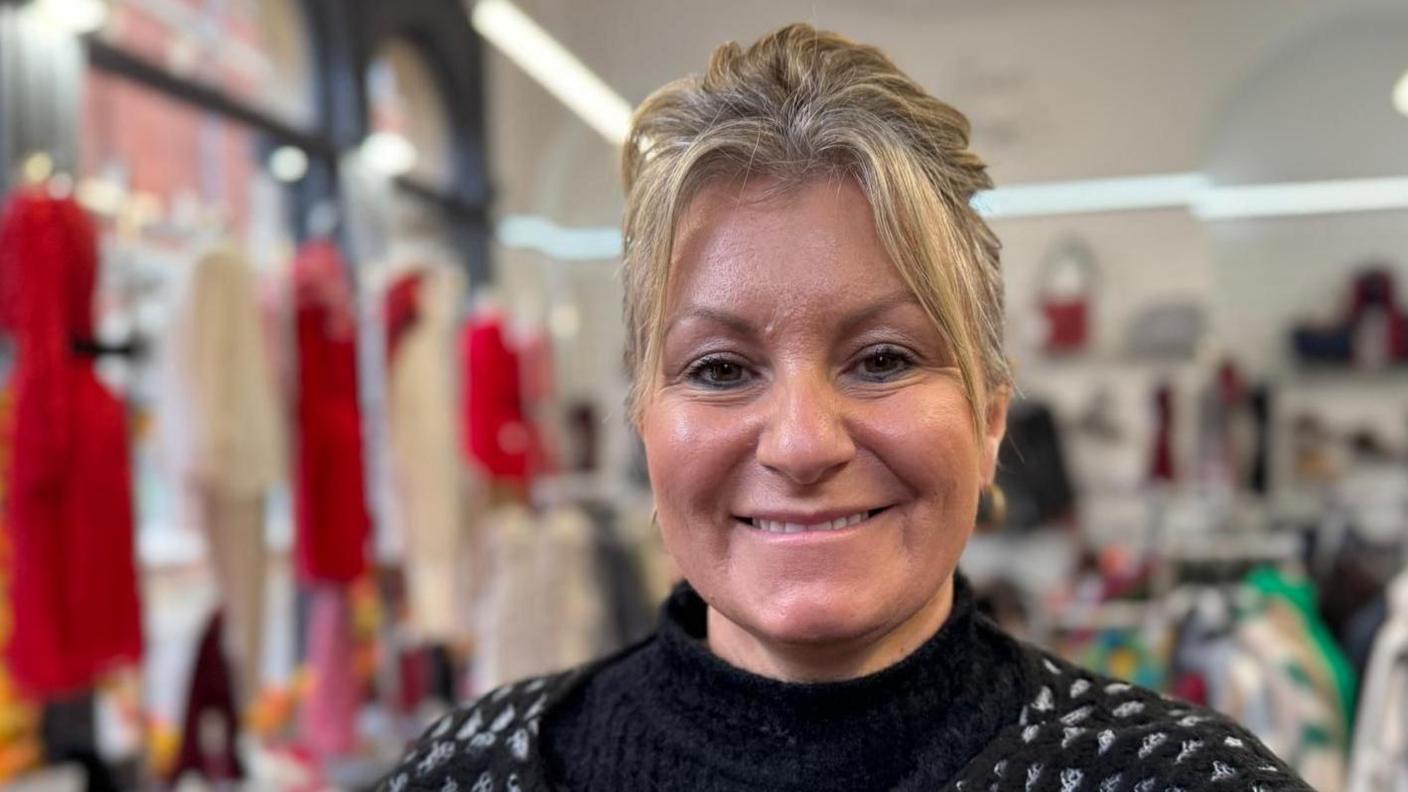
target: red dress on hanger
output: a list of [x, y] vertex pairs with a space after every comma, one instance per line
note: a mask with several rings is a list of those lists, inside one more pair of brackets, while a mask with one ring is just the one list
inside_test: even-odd
[[358, 395], [356, 320], [353, 297], [340, 253], [332, 242], [318, 241], [303, 247], [294, 266], [298, 352], [296, 498], [299, 573], [307, 581], [346, 582], [361, 576], [366, 569], [370, 527], [364, 479], [361, 416]]
[[13, 556], [11, 595], [14, 606], [14, 627], [8, 651], [16, 681], [28, 692], [45, 699], [91, 688], [99, 675], [117, 665], [141, 661], [142, 635], [134, 552], [132, 481], [124, 406], [96, 379], [91, 358], [76, 353], [75, 343], [94, 340], [92, 305], [98, 269], [95, 231], [82, 209], [70, 199], [57, 200], [38, 190], [27, 190], [11, 199], [0, 225], [0, 322], [10, 335], [16, 357], [11, 377], [14, 403], [6, 431], [12, 435], [13, 453], [6, 474], [5, 526]]
[[507, 344], [502, 321], [497, 315], [473, 318], [462, 330], [461, 345], [467, 382], [463, 390], [464, 418], [463, 448], [466, 458], [476, 461], [492, 480], [527, 483], [530, 477], [529, 458], [533, 442], [532, 431], [525, 418], [519, 354]]

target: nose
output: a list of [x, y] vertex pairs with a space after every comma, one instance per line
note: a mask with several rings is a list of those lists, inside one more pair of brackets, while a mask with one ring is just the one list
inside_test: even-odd
[[757, 445], [756, 458], [760, 464], [800, 485], [820, 483], [855, 457], [856, 449], [845, 421], [841, 397], [823, 376], [798, 376], [774, 384], [774, 391], [766, 402], [766, 423]]

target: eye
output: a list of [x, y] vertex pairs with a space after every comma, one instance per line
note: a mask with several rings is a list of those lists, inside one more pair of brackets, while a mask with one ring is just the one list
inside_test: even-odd
[[705, 387], [719, 389], [734, 387], [746, 383], [748, 372], [741, 363], [725, 357], [711, 356], [699, 360], [688, 369], [686, 376], [690, 382]]
[[900, 348], [887, 346], [875, 348], [867, 352], [856, 368], [864, 377], [876, 381], [885, 381], [908, 370], [913, 364], [913, 357]]

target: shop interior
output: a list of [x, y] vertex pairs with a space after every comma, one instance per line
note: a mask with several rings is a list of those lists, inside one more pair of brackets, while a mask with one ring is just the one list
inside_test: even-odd
[[643, 451], [624, 414], [619, 158], [633, 106], [666, 81], [701, 70], [711, 49], [800, 19], [880, 46], [930, 91], [966, 113], [998, 188], [974, 200], [1003, 242], [1007, 346], [1018, 380], [998, 482], [961, 563], [988, 614], [1012, 631], [1094, 669], [1232, 714], [1322, 792], [1408, 788], [1408, 741], [1396, 727], [1408, 709], [1397, 658], [1408, 646], [1408, 8], [1398, 0], [1001, 0], [839, 0], [693, 3], [602, 0], [6, 0], [0, 3], [0, 180], [7, 198], [0, 226], [0, 644], [0, 789], [370, 790], [413, 738], [449, 707], [514, 679], [576, 665], [642, 638], [676, 577], [655, 530]]

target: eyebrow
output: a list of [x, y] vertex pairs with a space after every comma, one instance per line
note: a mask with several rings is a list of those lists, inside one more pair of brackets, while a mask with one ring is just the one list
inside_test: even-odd
[[[754, 332], [753, 324], [738, 314], [722, 309], [700, 306], [689, 308], [673, 317], [665, 328], [662, 338], [667, 337], [677, 324], [686, 320], [700, 319], [718, 324], [740, 335], [747, 335]], [[907, 290], [899, 290], [883, 297], [843, 318], [840, 324], [840, 334], [845, 335], [879, 315], [906, 304], [922, 308], [922, 304], [913, 293]]]

